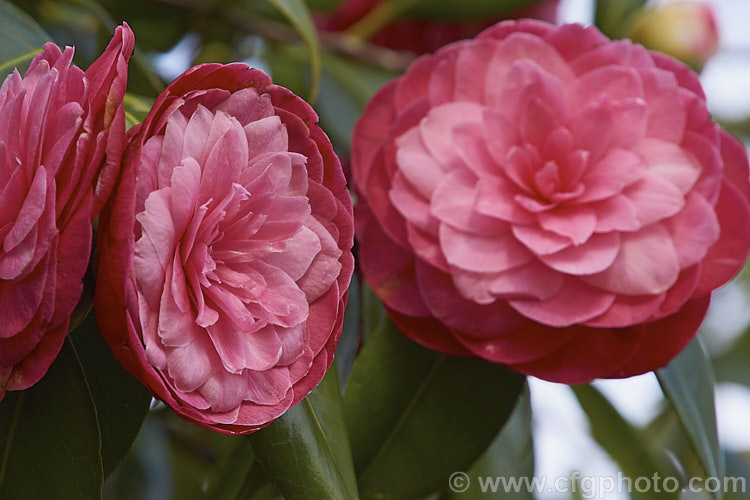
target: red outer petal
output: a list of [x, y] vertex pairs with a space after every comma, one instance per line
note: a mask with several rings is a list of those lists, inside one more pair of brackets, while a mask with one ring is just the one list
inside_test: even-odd
[[[69, 48], [62, 52], [55, 44], [47, 43], [43, 52], [33, 60], [27, 76], [44, 62], [52, 68], [57, 81], [52, 98], [45, 103], [44, 116], [36, 125], [36, 129], [27, 127], [20, 132], [27, 134], [38, 133], [39, 137], [29, 136], [26, 145], [37, 144], [47, 149], [45, 159], [54, 165], [44, 165], [54, 177], [49, 180], [45, 210], [39, 221], [39, 239], [36, 243], [36, 256], [45, 255], [33, 265], [36, 269], [25, 272], [21, 280], [35, 278], [44, 289], [42, 300], [34, 315], [18, 334], [0, 339], [4, 354], [0, 368], [0, 400], [5, 390], [21, 390], [29, 387], [41, 379], [61, 349], [67, 332], [71, 315], [80, 298], [83, 288], [82, 280], [89, 262], [92, 234], [91, 224], [112, 188], [118, 172], [125, 143], [124, 107], [122, 101], [126, 86], [128, 61], [134, 46], [133, 32], [125, 25], [117, 28], [107, 50], [84, 72], [72, 64], [73, 50]], [[61, 116], [76, 123], [62, 132], [55, 112], [63, 106], [67, 113]], [[27, 162], [26, 167], [31, 171], [39, 166]], [[0, 299], [14, 301], [12, 295], [8, 294]], [[19, 281], [10, 286], [21, 286]]]
[[[248, 434], [264, 427], [294, 404], [302, 400], [320, 381], [333, 360], [334, 351], [341, 333], [348, 288], [354, 264], [350, 250], [353, 242], [352, 204], [340, 164], [327, 137], [317, 125], [318, 116], [308, 104], [285, 88], [274, 85], [264, 72], [238, 64], [204, 64], [192, 68], [176, 79], [157, 98], [151, 111], [142, 123], [129, 132], [129, 142], [114, 195], [101, 213], [99, 236], [99, 267], [95, 306], [100, 330], [116, 356], [126, 369], [148, 387], [154, 396], [162, 400], [181, 417], [203, 427], [227, 434]], [[310, 186], [322, 186], [334, 196], [322, 199], [325, 206], [317, 207], [311, 198], [313, 216], [325, 217], [320, 222], [326, 226], [343, 252], [340, 258], [341, 272], [331, 288], [311, 304], [308, 328], [309, 341], [306, 360], [312, 364], [290, 390], [284, 400], [273, 406], [264, 406], [261, 413], [250, 404], [240, 410], [241, 420], [234, 424], [218, 423], [211, 411], [192, 407], [174, 388], [170, 379], [148, 362], [143, 345], [133, 271], [136, 187], [136, 179], [139, 174], [141, 147], [151, 136], [163, 133], [169, 115], [185, 102], [186, 96], [192, 96], [191, 106], [200, 101], [202, 91], [217, 89], [233, 92], [250, 87], [269, 95], [275, 111], [287, 128], [289, 136], [289, 150], [306, 155]]]

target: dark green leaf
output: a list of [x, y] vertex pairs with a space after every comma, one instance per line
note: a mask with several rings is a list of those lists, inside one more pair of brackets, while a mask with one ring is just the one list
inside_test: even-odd
[[595, 8], [595, 24], [603, 33], [611, 38], [621, 38], [623, 35], [623, 30], [626, 25], [629, 18], [633, 14], [645, 4], [647, 0], [597, 0]]
[[31, 388], [20, 392], [9, 392], [0, 403], [0, 449], [2, 460], [0, 464], [0, 498], [31, 500], [71, 500], [100, 498], [103, 481], [102, 463], [100, 455], [100, 440], [96, 412], [83, 370], [70, 341], [66, 340], [60, 353], [43, 379]]
[[341, 409], [341, 401], [337, 376], [332, 368], [318, 387], [303, 401], [288, 411], [268, 427], [248, 437], [255, 453], [267, 476], [287, 500], [303, 499], [357, 500], [358, 496], [349, 443]]
[[457, 21], [455, 20], [496, 19], [503, 16], [517, 14], [519, 10], [533, 4], [539, 0], [510, 0], [498, 1], [476, 0], [463, 0], [459, 2], [452, 0], [390, 0], [380, 3], [348, 30], [355, 37], [366, 40], [396, 19], [405, 17]]
[[233, 500], [241, 498], [250, 498], [250, 495], [239, 496], [246, 478], [250, 475], [255, 463], [255, 457], [249, 442], [240, 438], [232, 452], [219, 462], [215, 468], [210, 472], [205, 483], [207, 500]]
[[363, 284], [361, 293], [362, 297], [362, 331], [363, 340], [366, 341], [372, 333], [384, 328], [390, 328], [390, 323], [387, 314], [381, 302], [372, 290], [367, 284]]
[[[180, 36], [187, 27], [179, 24], [184, 17], [179, 9], [164, 11], [170, 6], [156, 5], [152, 2], [145, 3], [145, 0], [129, 0], [125, 2], [117, 1], [115, 5], [124, 7], [126, 12], [134, 12], [127, 9], [134, 9], [142, 15], [138, 16], [118, 16], [120, 20], [128, 21], [136, 36], [137, 43], [130, 62], [128, 80], [128, 89], [149, 93], [154, 92], [158, 94], [165, 89], [164, 84], [152, 68], [146, 58], [143, 51], [144, 44], [151, 36], [162, 37], [166, 34], [178, 32], [172, 36]], [[115, 21], [110, 12], [94, 0], [79, 0], [81, 5], [95, 17], [109, 37], [121, 21]], [[147, 24], [144, 26], [138, 26], [138, 20], [142, 20]], [[168, 23], [162, 22], [166, 18], [170, 19]], [[153, 21], [158, 19], [158, 23]]]
[[121, 366], [99, 334], [93, 312], [70, 337], [85, 372], [92, 398], [96, 408], [102, 444], [101, 449], [102, 464], [105, 477], [111, 473], [130, 448], [139, 431], [149, 408], [151, 396], [147, 389]]
[[334, 10], [343, 0], [306, 0], [306, 3], [311, 11], [324, 12], [329, 12]]
[[349, 287], [349, 292], [347, 305], [345, 313], [341, 337], [337, 346], [335, 354], [336, 366], [341, 390], [344, 391], [348, 377], [354, 362], [360, 343], [360, 292], [359, 281], [354, 274]]
[[[666, 367], [655, 372], [664, 393], [671, 403], [689, 440], [694, 448], [703, 467], [707, 477], [724, 477], [724, 456], [719, 446], [714, 401], [714, 388], [715, 380], [711, 363], [697, 337]], [[721, 499], [722, 495], [720, 490], [714, 494], [714, 498]]]
[[[110, 476], [106, 479], [103, 490], [103, 497], [107, 500], [152, 500], [171, 499], [188, 500], [186, 496], [176, 497], [174, 490], [176, 486], [173, 474], [173, 463], [170, 456], [170, 449], [168, 437], [165, 426], [154, 416], [160, 412], [152, 412], [147, 417], [130, 451]], [[192, 488], [202, 494], [199, 487]]]
[[726, 500], [750, 500], [750, 490], [747, 483], [750, 481], [750, 457], [735, 453], [727, 453], [726, 456], [727, 481], [724, 490]]
[[261, 465], [256, 460], [244, 477], [243, 481], [237, 494], [234, 498], [238, 500], [255, 499], [263, 495], [263, 492], [270, 490], [277, 497], [279, 497], [278, 493], [268, 479]]
[[[446, 19], [450, 20], [463, 19], [496, 18], [509, 14], [514, 13], [520, 9], [538, 2], [540, 0], [508, 0], [498, 1], [476, 0], [421, 0], [408, 10], [408, 16], [435, 19]], [[396, 5], [404, 0], [390, 0], [391, 4]]]
[[351, 374], [344, 400], [344, 408], [362, 498], [416, 498], [444, 488], [451, 473], [468, 469], [487, 448], [509, 417], [522, 390], [524, 377], [494, 364], [475, 359], [449, 356], [426, 349], [403, 337], [394, 326], [373, 332], [358, 356]]
[[5, 0], [0, 0], [0, 83], [16, 68], [22, 73], [28, 66], [34, 56], [42, 52], [43, 45], [52, 38], [27, 14]]
[[[527, 478], [532, 479], [534, 474], [534, 459], [532, 435], [531, 430], [532, 416], [528, 386], [526, 386], [522, 395], [506, 424], [482, 457], [472, 466], [468, 473], [471, 480], [469, 489], [464, 493], [459, 494], [453, 493], [451, 497], [457, 500], [488, 500], [494, 498], [507, 498], [508, 493], [499, 489], [497, 492], [481, 492], [479, 478], [491, 478], [500, 476], [510, 478]], [[520, 500], [533, 500], [533, 495], [529, 492], [524, 490], [513, 494], [513, 498]]]
[[311, 74], [311, 80], [310, 89], [307, 100], [313, 103], [318, 95], [320, 76], [320, 51], [319, 42], [316, 29], [309, 10], [303, 0], [266, 0], [272, 5], [284, 16], [295, 29], [304, 42], [307, 47], [308, 51]]
[[[572, 388], [590, 423], [590, 431], [593, 437], [620, 467], [625, 475], [631, 478], [646, 477], [652, 477], [654, 473], [659, 473], [661, 477], [668, 477], [647, 446], [638, 430], [628, 423], [602, 394], [595, 387], [588, 385], [577, 385]], [[665, 492], [663, 498], [678, 498]], [[638, 498], [636, 491], [633, 495]], [[649, 498], [643, 496], [639, 498]]]

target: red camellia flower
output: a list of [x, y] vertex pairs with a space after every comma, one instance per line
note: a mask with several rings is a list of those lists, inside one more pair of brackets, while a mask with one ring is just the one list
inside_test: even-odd
[[157, 99], [145, 121], [132, 129], [117, 190], [102, 214], [99, 227], [99, 265], [95, 309], [100, 330], [122, 365], [184, 419], [227, 434], [248, 433], [261, 429], [305, 397], [320, 381], [330, 365], [341, 330], [348, 285], [353, 271], [353, 227], [351, 201], [338, 160], [311, 107], [288, 90], [272, 84], [267, 74], [240, 64], [196, 66], [178, 78]]
[[[473, 37], [483, 30], [499, 21], [501, 19], [485, 20], [423, 20], [403, 18], [390, 23], [371, 37], [370, 42], [392, 49], [409, 51], [419, 54], [430, 53], [449, 43], [459, 40]], [[383, 3], [383, 0], [346, 0], [332, 14], [325, 16], [318, 16], [318, 24], [321, 29], [328, 31], [344, 31], [354, 25]], [[503, 19], [533, 18], [555, 23], [559, 0], [541, 0], [533, 5], [516, 11], [503, 17]]]
[[54, 44], [46, 44], [42, 53], [35, 57], [23, 78], [16, 71], [7, 77], [0, 90], [0, 243], [0, 400], [7, 390], [23, 390], [41, 379], [61, 349], [72, 313], [83, 291], [82, 280], [89, 261], [92, 235], [91, 223], [112, 189], [126, 140], [123, 100], [127, 76], [127, 63], [134, 46], [133, 34], [126, 25], [118, 28], [105, 53], [84, 72], [71, 63], [74, 51], [67, 47], [63, 52]]
[[393, 321], [406, 335], [427, 346], [452, 354], [477, 356], [550, 381], [577, 383], [600, 377], [626, 377], [663, 366], [692, 339], [705, 314], [711, 291], [727, 281], [743, 266], [750, 246], [750, 188], [745, 148], [711, 121], [697, 76], [683, 64], [627, 41], [610, 41], [593, 27], [556, 26], [532, 20], [497, 24], [472, 41], [460, 42], [417, 60], [404, 75], [378, 90], [354, 130], [352, 168], [358, 195], [358, 230], [363, 275], [385, 304]]

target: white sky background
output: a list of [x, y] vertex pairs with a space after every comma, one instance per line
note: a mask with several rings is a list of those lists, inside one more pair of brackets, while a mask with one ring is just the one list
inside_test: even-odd
[[[536, 465], [536, 475], [552, 481], [559, 476], [568, 476], [576, 470], [583, 476], [617, 476], [619, 469], [590, 437], [587, 420], [568, 386], [531, 379]], [[750, 117], [750, 0], [703, 0], [714, 7], [720, 32], [720, 51], [706, 66], [701, 77], [710, 107], [716, 117], [733, 120]], [[644, 425], [658, 412], [662, 394], [655, 376], [651, 373], [623, 380], [598, 381], [594, 383], [627, 419], [636, 425]], [[734, 384], [721, 384], [717, 389], [716, 403], [720, 438], [724, 447], [731, 451], [750, 451], [750, 389]], [[720, 350], [727, 347], [733, 338], [746, 327], [750, 318], [750, 297], [739, 287], [727, 286], [716, 294], [706, 325], [711, 334], [706, 340], [711, 350]], [[593, 0], [562, 0], [558, 22], [577, 22], [589, 24], [593, 21]], [[542, 500], [570, 498], [569, 494], [548, 491], [536, 494]], [[630, 498], [626, 493], [612, 493], [598, 498], [617, 500]], [[670, 0], [656, 0], [656, 3], [669, 3]]]

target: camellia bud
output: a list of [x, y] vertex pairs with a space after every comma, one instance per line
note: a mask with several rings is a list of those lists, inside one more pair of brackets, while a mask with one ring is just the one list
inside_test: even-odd
[[644, 9], [635, 16], [625, 33], [626, 36], [650, 49], [659, 51], [677, 58], [688, 64], [697, 70], [701, 70], [707, 61], [718, 50], [718, 33], [716, 21], [712, 8], [708, 5], [695, 2], [679, 2], [654, 8]]

